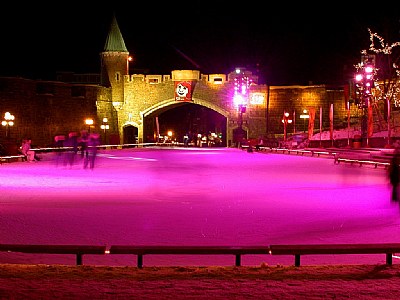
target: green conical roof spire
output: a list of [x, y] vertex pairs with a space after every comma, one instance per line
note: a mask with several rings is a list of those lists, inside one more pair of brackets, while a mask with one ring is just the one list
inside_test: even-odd
[[128, 52], [127, 47], [126, 49], [125, 43], [118, 25], [115, 15], [114, 13], [113, 17], [108, 35], [106, 41], [104, 49], [104, 52]]

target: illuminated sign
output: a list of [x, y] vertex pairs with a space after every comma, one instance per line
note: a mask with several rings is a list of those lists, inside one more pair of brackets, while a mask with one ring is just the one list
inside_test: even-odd
[[178, 101], [188, 101], [186, 102], [192, 101], [192, 95], [195, 83], [194, 81], [175, 81], [175, 100]]
[[263, 93], [252, 93], [250, 99], [250, 104], [258, 105], [263, 104], [264, 104], [265, 96], [265, 94]]

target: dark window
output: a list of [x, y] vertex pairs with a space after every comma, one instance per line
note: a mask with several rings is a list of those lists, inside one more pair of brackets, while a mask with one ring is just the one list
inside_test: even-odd
[[54, 95], [54, 86], [52, 84], [44, 83], [37, 83], [36, 88], [36, 93], [42, 95]]
[[85, 97], [85, 87], [81, 86], [73, 86], [71, 89], [71, 96], [74, 97]]

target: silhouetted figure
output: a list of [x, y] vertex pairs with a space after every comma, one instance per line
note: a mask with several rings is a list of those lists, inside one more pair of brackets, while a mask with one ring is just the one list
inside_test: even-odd
[[64, 146], [65, 136], [63, 135], [58, 135], [54, 137], [54, 144], [56, 156], [57, 156], [55, 162], [57, 167], [59, 163], [61, 159], [61, 158], [64, 154]]
[[400, 169], [399, 164], [400, 162], [398, 153], [395, 153], [391, 161], [389, 168], [389, 177], [390, 183], [392, 187], [391, 200], [395, 202], [399, 202], [398, 195], [398, 188], [400, 181]]
[[37, 161], [36, 156], [35, 158], [35, 153], [32, 149], [31, 151], [31, 139], [29, 138], [22, 140], [22, 144], [20, 148], [22, 153], [22, 154], [26, 156], [28, 162], [32, 162]]
[[64, 147], [68, 147], [65, 151], [64, 158], [64, 166], [69, 165], [69, 166], [73, 166], [75, 161], [75, 157], [78, 151], [78, 138], [76, 133], [74, 132], [70, 132], [68, 136], [68, 138], [64, 143]]
[[88, 156], [87, 146], [88, 142], [89, 134], [86, 130], [82, 130], [81, 133], [81, 135], [78, 140], [78, 145], [80, 149], [81, 153], [81, 158], [87, 158]]
[[101, 136], [97, 133], [91, 133], [88, 138], [87, 147], [87, 155], [84, 159], [84, 167], [85, 169], [89, 166], [93, 171], [94, 167], [95, 159], [97, 155], [97, 146], [101, 144], [100, 137]]
[[184, 147], [188, 147], [189, 139], [189, 135], [187, 132], [184, 136], [184, 141], [183, 139], [184, 145]]

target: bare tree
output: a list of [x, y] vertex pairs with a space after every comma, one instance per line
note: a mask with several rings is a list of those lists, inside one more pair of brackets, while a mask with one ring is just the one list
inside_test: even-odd
[[[386, 121], [388, 133], [388, 142], [390, 145], [391, 131], [390, 121], [391, 117], [391, 106], [400, 107], [400, 71], [399, 67], [400, 59], [400, 42], [389, 43], [385, 42], [384, 38], [368, 29], [371, 43], [369, 49], [361, 51], [362, 57], [361, 62], [355, 66], [358, 72], [366, 73], [367, 66], [373, 68], [370, 79], [365, 79], [365, 73], [363, 81], [358, 84], [356, 82], [357, 91], [360, 101], [364, 106], [369, 105], [375, 105], [383, 107], [384, 120]], [[370, 89], [367, 85], [372, 82]]]

